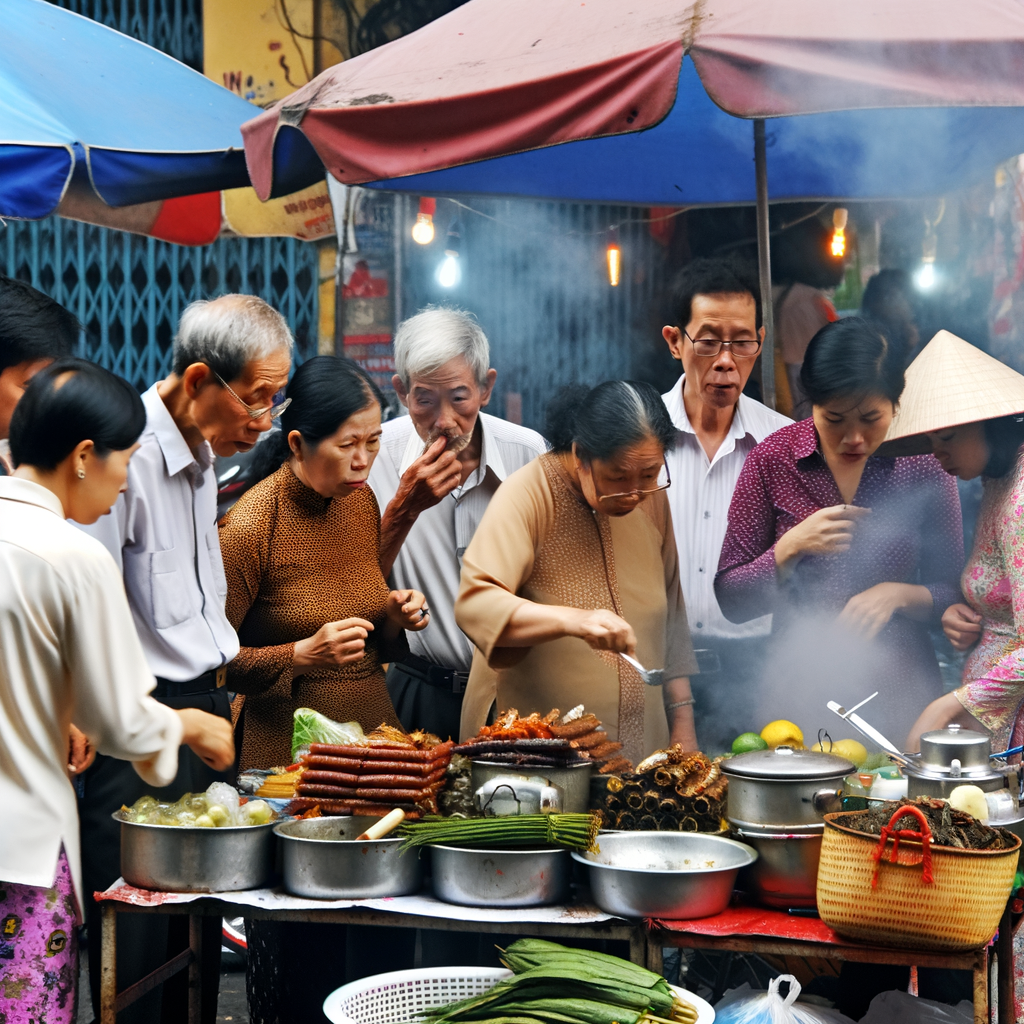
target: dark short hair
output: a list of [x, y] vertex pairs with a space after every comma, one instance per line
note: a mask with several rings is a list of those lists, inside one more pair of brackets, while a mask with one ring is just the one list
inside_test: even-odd
[[677, 432], [657, 389], [646, 382], [611, 380], [592, 388], [586, 385], [572, 384], [564, 386], [550, 402], [547, 411], [547, 435], [555, 452], [569, 452], [575, 443], [580, 458], [588, 462], [594, 459], [606, 460], [629, 446], [653, 436], [665, 451], [674, 448]]
[[0, 373], [9, 367], [42, 359], [57, 359], [70, 356], [78, 340], [80, 328], [77, 318], [60, 304], [36, 289], [19, 280], [0, 275]]
[[[146, 424], [146, 413], [141, 397], [128, 381], [93, 363], [78, 358], [67, 358], [56, 361], [34, 376], [14, 411], [11, 421], [9, 438], [12, 457], [16, 466], [23, 464], [52, 471], [83, 441], [92, 440], [100, 457], [130, 448], [138, 439]], [[63, 374], [71, 374], [59, 388], [57, 381]]]
[[368, 373], [354, 361], [343, 357], [325, 355], [312, 358], [299, 366], [287, 387], [286, 396], [292, 401], [280, 419], [281, 428], [259, 443], [254, 460], [253, 478], [255, 482], [276, 471], [290, 455], [287, 437], [291, 431], [298, 430], [306, 444], [314, 447], [338, 430], [348, 418], [372, 404], [384, 405], [383, 395]]
[[852, 397], [876, 394], [886, 397], [896, 406], [906, 383], [899, 348], [890, 344], [880, 326], [866, 319], [850, 316], [826, 325], [815, 334], [807, 348], [800, 374], [801, 386], [813, 405], [820, 405], [842, 396]]
[[760, 329], [762, 322], [760, 291], [756, 270], [750, 263], [735, 258], [703, 257], [693, 260], [684, 266], [674, 280], [671, 292], [671, 314], [677, 327], [684, 329], [691, 319], [693, 299], [699, 295], [710, 295], [747, 293], [753, 297], [755, 305], [756, 327]]
[[990, 454], [982, 475], [991, 478], [1003, 477], [1016, 468], [1021, 448], [1024, 443], [1024, 416], [1013, 415], [983, 421], [985, 441]]

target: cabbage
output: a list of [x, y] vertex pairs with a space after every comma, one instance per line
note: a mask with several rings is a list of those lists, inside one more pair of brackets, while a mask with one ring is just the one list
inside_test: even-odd
[[292, 761], [297, 761], [301, 748], [306, 747], [313, 743], [322, 743], [340, 745], [365, 745], [366, 738], [361, 725], [357, 722], [338, 723], [309, 708], [300, 708], [295, 711], [292, 744]]

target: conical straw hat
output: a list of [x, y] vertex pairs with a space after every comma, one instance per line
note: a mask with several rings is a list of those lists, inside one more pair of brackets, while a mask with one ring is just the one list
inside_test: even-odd
[[948, 331], [942, 330], [937, 333], [912, 362], [906, 373], [906, 386], [885, 441], [875, 454], [891, 456], [922, 454], [931, 451], [931, 445], [924, 433], [960, 425], [1015, 414], [1024, 414], [1024, 376]]

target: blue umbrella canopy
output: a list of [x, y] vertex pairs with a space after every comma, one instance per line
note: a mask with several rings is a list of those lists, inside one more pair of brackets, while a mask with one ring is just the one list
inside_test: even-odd
[[[663, 121], [642, 132], [576, 141], [430, 172], [383, 180], [367, 186], [430, 195], [464, 193], [658, 205], [704, 205], [754, 203], [756, 196], [750, 122], [727, 114], [710, 99], [690, 58], [681, 66], [675, 103]], [[995, 164], [1024, 151], [1024, 107], [929, 107], [851, 110], [772, 119], [766, 123], [771, 200], [911, 198], [937, 195], [989, 178]]]
[[[34, 219], [53, 213], [72, 181], [91, 187], [107, 206], [121, 206], [249, 185], [239, 126], [255, 114], [249, 103], [162, 52], [93, 21], [40, 0], [4, 0], [0, 8], [0, 216]], [[316, 158], [294, 161], [295, 172], [283, 178], [274, 194], [287, 194], [322, 178], [323, 170]]]

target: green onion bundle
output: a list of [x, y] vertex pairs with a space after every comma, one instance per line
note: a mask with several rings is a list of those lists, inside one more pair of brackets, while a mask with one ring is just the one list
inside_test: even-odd
[[431, 1024], [612, 1024], [695, 1024], [698, 1011], [678, 997], [662, 977], [634, 964], [606, 954], [570, 948], [540, 939], [521, 939], [503, 951], [502, 961], [515, 975], [484, 993], [425, 1013], [423, 1018]]
[[541, 814], [463, 819], [449, 818], [428, 818], [420, 822], [409, 822], [402, 826], [403, 850], [424, 845], [458, 845], [463, 844], [492, 846], [538, 844], [548, 844], [597, 852], [596, 841], [601, 819], [596, 815], [579, 813], [560, 814]]

